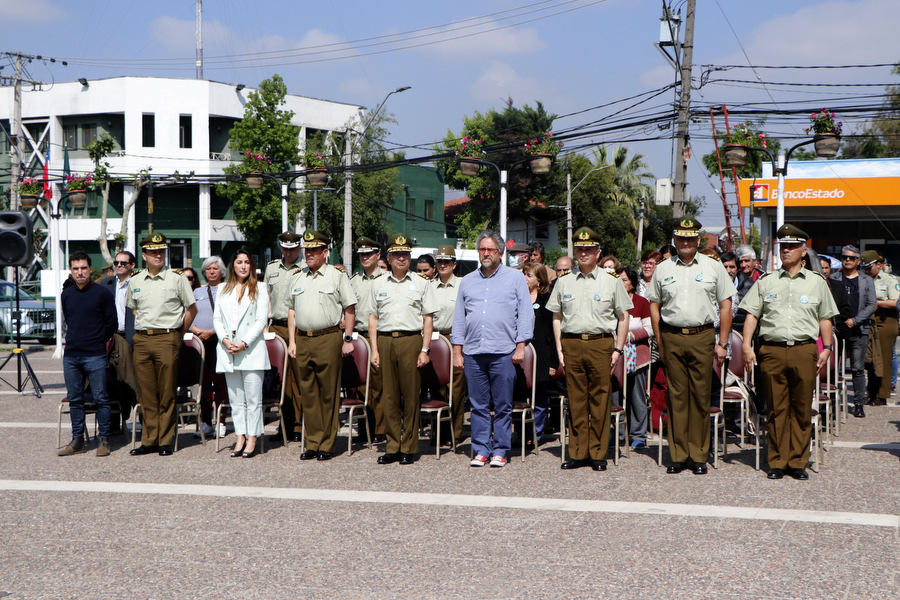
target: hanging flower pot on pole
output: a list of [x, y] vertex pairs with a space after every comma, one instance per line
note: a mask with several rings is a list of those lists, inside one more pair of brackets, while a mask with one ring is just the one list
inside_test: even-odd
[[551, 132], [547, 132], [542, 137], [533, 139], [528, 141], [524, 144], [526, 153], [530, 155], [529, 163], [532, 173], [539, 175], [549, 173], [554, 158], [561, 149], [563, 145], [555, 140]]
[[271, 168], [271, 162], [264, 153], [251, 152], [247, 152], [243, 163], [241, 169], [248, 188], [255, 190], [263, 189], [264, 184], [264, 178], [263, 173], [268, 172]]
[[824, 158], [831, 158], [837, 155], [839, 149], [842, 129], [842, 122], [835, 121], [836, 114], [828, 112], [827, 108], [823, 108], [820, 113], [813, 113], [811, 116], [811, 125], [805, 132], [814, 134], [814, 146], [817, 157]]
[[66, 190], [68, 194], [69, 203], [73, 207], [83, 207], [86, 202], [86, 193], [87, 189], [93, 183], [91, 174], [82, 175], [74, 174], [67, 176]]
[[749, 160], [749, 147], [742, 145], [726, 145], [723, 149], [724, 156], [726, 165], [730, 167], [745, 167]]
[[750, 160], [750, 156], [751, 148], [767, 148], [767, 139], [765, 133], [757, 133], [752, 130], [751, 123], [747, 122], [735, 127], [728, 135], [727, 142], [723, 149], [724, 160], [727, 166], [737, 168], [746, 166]]
[[312, 169], [308, 169], [306, 174], [308, 185], [312, 187], [321, 187], [326, 184], [328, 175], [327, 169], [323, 167], [317, 167]]
[[247, 184], [248, 188], [255, 190], [262, 189], [264, 184], [264, 178], [261, 173], [257, 171], [246, 173], [244, 177]]
[[484, 160], [485, 156], [485, 152], [483, 148], [483, 141], [481, 138], [477, 139], [467, 137], [463, 137], [461, 141], [460, 148], [456, 151], [456, 155], [461, 157], [459, 164], [460, 171], [464, 176], [473, 177], [477, 176], [481, 168], [480, 161]]
[[28, 178], [20, 182], [18, 186], [21, 208], [26, 209], [34, 208], [37, 204], [41, 193], [43, 189], [43, 183], [35, 178]]
[[460, 161], [460, 170], [463, 175], [471, 177], [477, 176], [482, 165], [478, 162], [482, 159], [479, 157], [463, 157]]
[[22, 209], [31, 209], [36, 207], [38, 203], [39, 196], [30, 194], [20, 194], [20, 205]]
[[552, 165], [553, 156], [549, 154], [533, 154], [529, 162], [532, 173], [537, 174], [544, 174], [548, 173]]

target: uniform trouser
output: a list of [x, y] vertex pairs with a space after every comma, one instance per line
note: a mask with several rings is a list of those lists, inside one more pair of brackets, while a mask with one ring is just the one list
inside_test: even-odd
[[811, 406], [816, 377], [817, 346], [813, 343], [790, 347], [771, 346], [763, 343], [759, 353], [759, 360], [764, 389], [768, 397], [768, 435], [769, 439], [768, 462], [770, 468], [780, 468], [805, 469], [808, 463], [812, 431], [811, 420]]
[[663, 356], [668, 388], [669, 440], [670, 454], [673, 462], [685, 462], [690, 459], [697, 463], [705, 463], [708, 457], [710, 442], [710, 393], [715, 353], [715, 330], [711, 328], [692, 334], [684, 334], [663, 328], [661, 334], [663, 345]]
[[337, 331], [316, 337], [307, 337], [296, 334], [296, 358], [291, 360], [292, 369], [299, 388], [303, 415], [306, 427], [305, 443], [308, 450], [333, 453], [339, 427], [340, 385], [342, 365], [341, 348], [343, 331]]
[[139, 396], [143, 418], [142, 444], [146, 446], [167, 446], [172, 443], [175, 429], [175, 400], [178, 356], [182, 337], [180, 330], [170, 333], [151, 336], [137, 331], [133, 339], [133, 352], [134, 368], [140, 392]]
[[843, 339], [846, 349], [847, 357], [850, 363], [851, 374], [854, 393], [853, 400], [854, 404], [863, 404], [866, 398], [867, 392], [865, 361], [868, 344], [868, 335], [862, 333], [861, 335], [849, 336]]
[[261, 436], [264, 431], [262, 407], [262, 400], [263, 370], [242, 371], [240, 370], [224, 374], [235, 433], [237, 435]]
[[[483, 456], [497, 456], [506, 458], [511, 446], [513, 396], [516, 377], [516, 369], [512, 362], [512, 353], [507, 354], [482, 354], [464, 355], [465, 373], [471, 406], [471, 439], [474, 452]], [[493, 419], [490, 413], [493, 409]]]
[[[367, 413], [366, 425], [374, 435], [384, 435], [385, 428], [382, 401], [382, 368], [370, 366], [369, 386], [366, 411]], [[368, 332], [357, 330], [358, 335], [367, 339]], [[360, 428], [359, 434], [364, 433], [364, 429]]]
[[892, 316], [888, 317], [876, 316], [876, 326], [878, 329], [878, 338], [879, 348], [882, 359], [882, 375], [879, 388], [876, 393], [878, 399], [885, 399], [889, 397], [891, 393], [891, 376], [890, 376], [893, 351], [897, 336], [898, 319]]
[[138, 385], [134, 370], [133, 351], [123, 334], [115, 333], [112, 338], [112, 346], [109, 353], [109, 364], [115, 374], [108, 390], [110, 402], [119, 402], [121, 418], [123, 422], [130, 418], [131, 411], [137, 401]]
[[[282, 407], [284, 422], [289, 433], [301, 433], [302, 411], [301, 400], [301, 396], [293, 368], [288, 368], [284, 381], [286, 400]], [[288, 327], [271, 324], [269, 330], [275, 333], [284, 340], [287, 346], [289, 343]]]
[[417, 365], [417, 359], [422, 347], [422, 339], [420, 335], [411, 335], [393, 338], [389, 332], [378, 334], [377, 342], [382, 378], [382, 392], [381, 401], [383, 409], [386, 440], [386, 453], [391, 454], [399, 453], [410, 454], [418, 454], [418, 429], [420, 413], [420, 375]]
[[573, 460], [606, 460], [609, 442], [611, 393], [611, 372], [610, 363], [615, 341], [610, 337], [595, 340], [563, 339], [561, 341], [565, 365], [570, 417], [569, 434], [569, 453]]

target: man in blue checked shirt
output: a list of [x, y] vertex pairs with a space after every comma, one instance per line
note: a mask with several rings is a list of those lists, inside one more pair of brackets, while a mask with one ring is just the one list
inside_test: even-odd
[[475, 241], [481, 267], [464, 277], [460, 285], [455, 310], [451, 336], [454, 354], [454, 369], [464, 369], [471, 406], [471, 434], [475, 457], [470, 464], [479, 468], [489, 462], [492, 467], [505, 467], [511, 444], [512, 399], [516, 375], [514, 364], [523, 363], [525, 346], [533, 335], [534, 315], [526, 282], [520, 271], [502, 265], [504, 239], [495, 231], [483, 231]]

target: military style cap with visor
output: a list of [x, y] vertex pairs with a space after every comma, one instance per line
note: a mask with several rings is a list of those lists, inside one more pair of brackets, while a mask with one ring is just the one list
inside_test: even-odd
[[785, 223], [776, 231], [776, 236], [778, 243], [783, 244], [796, 244], [794, 243], [804, 244], [808, 241], [809, 235], [805, 232], [794, 225]]
[[574, 233], [573, 247], [597, 247], [601, 246], [600, 236], [595, 231], [588, 227], [581, 227]]
[[389, 253], [394, 252], [407, 252], [411, 251], [411, 242], [407, 236], [403, 233], [399, 233], [389, 239], [387, 250]]
[[156, 232], [147, 236], [140, 243], [140, 245], [143, 250], [157, 250], [166, 249], [168, 244], [168, 240], [164, 234]]
[[304, 248], [309, 248], [326, 247], [330, 244], [328, 238], [318, 232], [309, 229], [304, 232], [302, 246]]
[[441, 245], [438, 249], [435, 256], [435, 260], [456, 260], [455, 250], [452, 245]]
[[692, 217], [684, 217], [677, 222], [673, 232], [673, 236], [684, 237], [699, 237], [702, 224]]
[[287, 231], [278, 236], [278, 240], [281, 247], [287, 249], [291, 249], [299, 247], [300, 243], [300, 238], [294, 233]]
[[879, 262], [880, 257], [878, 252], [873, 250], [868, 250], [863, 252], [861, 256], [861, 263], [863, 267], [867, 269], [871, 267], [874, 263]]
[[360, 236], [355, 242], [355, 246], [358, 253], [362, 253], [377, 252], [381, 250], [377, 242], [368, 237]]

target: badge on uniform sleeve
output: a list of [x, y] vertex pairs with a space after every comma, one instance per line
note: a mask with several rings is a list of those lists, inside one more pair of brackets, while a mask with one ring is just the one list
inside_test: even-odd
[[593, 297], [594, 300], [597, 301], [601, 300], [601, 294], [599, 293], [595, 293]]
[[900, 291], [900, 284], [895, 284], [895, 289], [899, 291]]
[[703, 277], [703, 273], [699, 273], [695, 276], [695, 280], [699, 282], [700, 281], [702, 281]]
[[806, 296], [804, 295], [800, 297], [800, 302], [803, 304], [808, 304], [809, 302], [809, 298]]
[[539, 303], [536, 302], [532, 305], [535, 310], [539, 309], [540, 307]]

